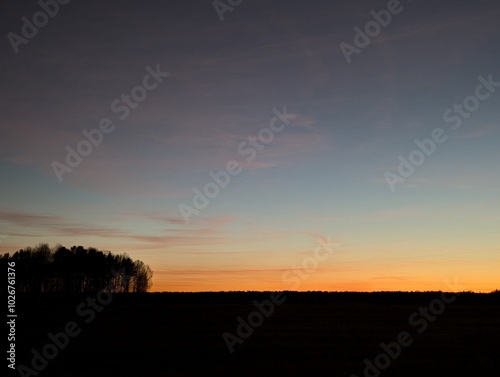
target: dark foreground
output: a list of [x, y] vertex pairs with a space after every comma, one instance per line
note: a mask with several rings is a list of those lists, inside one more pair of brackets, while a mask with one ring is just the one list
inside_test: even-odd
[[[17, 296], [16, 365], [26, 366], [22, 373], [7, 368], [8, 361], [4, 359], [2, 369], [12, 376], [186, 376], [393, 376], [500, 376], [500, 294], [481, 295], [462, 293], [450, 304], [452, 295], [443, 296], [439, 293], [380, 293], [364, 294], [342, 293], [284, 293], [286, 302], [269, 307], [270, 293], [145, 294], [115, 295], [108, 298], [101, 296], [103, 304], [89, 302], [97, 295], [70, 296], [64, 295]], [[231, 353], [223, 337], [223, 333], [235, 351]], [[244, 321], [238, 337], [238, 316]], [[263, 307], [264, 315], [259, 314], [255, 301]], [[33, 361], [33, 349], [41, 355]], [[388, 345], [384, 351], [380, 343]]]

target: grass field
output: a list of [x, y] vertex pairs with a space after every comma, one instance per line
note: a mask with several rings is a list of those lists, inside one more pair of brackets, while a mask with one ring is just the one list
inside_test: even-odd
[[[81, 332], [70, 338], [67, 346], [39, 372], [39, 376], [344, 376], [364, 376], [365, 358], [373, 362], [382, 351], [380, 344], [394, 342], [402, 331], [407, 331], [414, 342], [407, 347], [401, 347], [400, 355], [380, 372], [380, 376], [499, 376], [498, 362], [500, 358], [500, 307], [497, 296], [461, 295], [422, 330], [423, 322], [418, 326], [411, 324], [408, 317], [437, 298], [440, 294], [372, 294], [336, 296], [318, 293], [287, 293], [287, 301], [274, 307], [274, 312], [264, 320], [242, 344], [236, 344], [231, 354], [221, 334], [226, 333], [237, 335], [237, 317], [247, 318], [256, 308], [252, 301], [262, 302], [270, 297], [268, 293], [170, 294], [115, 295], [109, 304], [98, 306], [93, 319], [88, 305], [84, 305], [86, 316], [78, 314], [77, 309], [88, 296], [60, 296], [19, 297], [16, 349], [18, 362], [31, 368], [32, 348], [41, 351], [50, 340], [46, 334], [62, 332], [69, 321], [74, 321]], [[375, 377], [377, 372], [365, 374]]]

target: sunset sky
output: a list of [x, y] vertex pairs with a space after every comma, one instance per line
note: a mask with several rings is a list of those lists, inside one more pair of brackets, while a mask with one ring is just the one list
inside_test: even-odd
[[[1, 3], [0, 182], [0, 252], [11, 252], [40, 243], [91, 246], [116, 253], [125, 253], [150, 265], [154, 272], [153, 291], [261, 290], [451, 290], [445, 282], [459, 281], [461, 289], [487, 292], [500, 288], [500, 118], [500, 3], [491, 1], [400, 1], [398, 11], [368, 44], [346, 58], [340, 44], [355, 46], [355, 26], [363, 30], [375, 12], [388, 9], [388, 1], [243, 1], [220, 17], [211, 1], [70, 1], [26, 42], [18, 44], [16, 54], [9, 32], [22, 36], [23, 17], [30, 21], [41, 8], [35, 1]], [[86, 139], [82, 131], [96, 129], [107, 117], [114, 127], [73, 170], [57, 178], [53, 163], [66, 164], [67, 151]], [[215, 186], [213, 174], [225, 170], [228, 164], [237, 163], [238, 170], [207, 206], [185, 220], [179, 208], [193, 207], [194, 191]], [[305, 273], [301, 266], [319, 247], [318, 238], [336, 243], [335, 250], [312, 271]], [[425, 156], [412, 174], [389, 187], [386, 177], [399, 174], [400, 155], [407, 161], [411, 156]], [[415, 141], [432, 138], [441, 129], [444, 135], [429, 156], [420, 152]], [[272, 139], [252, 156], [249, 138], [260, 135]], [[121, 95], [147, 95], [124, 111]], [[289, 113], [284, 124], [275, 114]]]

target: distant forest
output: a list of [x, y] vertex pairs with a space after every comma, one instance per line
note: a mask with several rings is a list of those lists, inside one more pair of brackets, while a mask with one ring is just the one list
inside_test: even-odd
[[16, 292], [31, 293], [64, 292], [73, 293], [95, 292], [104, 290], [122, 293], [135, 292], [147, 292], [151, 286], [153, 273], [149, 266], [139, 260], [133, 261], [127, 254], [115, 255], [108, 251], [101, 251], [91, 247], [87, 249], [81, 246], [73, 246], [69, 249], [63, 246], [59, 245], [51, 249], [48, 244], [40, 244], [34, 247], [28, 247], [15, 252], [11, 255], [7, 253], [0, 257], [0, 266], [2, 271], [6, 271], [8, 262], [15, 262], [16, 282]]

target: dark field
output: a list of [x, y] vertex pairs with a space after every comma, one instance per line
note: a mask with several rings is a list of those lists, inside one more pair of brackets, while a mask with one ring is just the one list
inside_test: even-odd
[[[265, 319], [243, 343], [234, 345], [235, 353], [230, 353], [221, 334], [226, 332], [236, 335], [237, 316], [246, 317], [257, 308], [251, 302], [269, 300], [270, 294], [260, 293], [157, 294], [113, 295], [112, 301], [91, 319], [91, 311], [86, 303], [82, 310], [86, 310], [85, 315], [77, 315], [76, 308], [90, 296], [18, 296], [18, 311], [16, 344], [17, 362], [31, 368], [32, 348], [40, 351], [50, 340], [46, 334], [62, 332], [69, 321], [75, 321], [82, 332], [69, 340], [69, 344], [39, 372], [39, 376], [292, 376], [364, 376], [365, 358], [373, 362], [382, 351], [380, 344], [395, 342], [402, 331], [407, 331], [413, 340], [388, 367], [380, 372], [380, 376], [500, 376], [500, 302], [498, 294], [482, 295], [463, 293], [432, 321], [422, 321], [417, 325], [410, 324], [409, 317], [421, 307], [428, 307], [431, 301], [441, 297], [439, 293], [382, 293], [378, 294], [328, 293], [285, 293], [286, 301], [274, 308], [274, 313]], [[370, 376], [377, 376], [377, 372], [370, 372]], [[420, 333], [425, 323], [429, 326]], [[9, 375], [20, 375], [17, 371]]]

